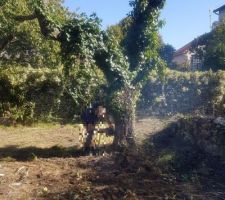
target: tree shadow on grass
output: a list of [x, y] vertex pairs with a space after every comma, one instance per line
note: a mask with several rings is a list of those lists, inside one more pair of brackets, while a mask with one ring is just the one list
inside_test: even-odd
[[73, 199], [121, 199], [134, 200], [141, 199], [145, 200], [170, 199], [185, 199], [189, 200], [193, 199], [197, 200], [210, 199], [225, 199], [225, 178], [224, 174], [225, 164], [221, 158], [207, 154], [198, 147], [197, 143], [188, 141], [179, 131], [181, 129], [179, 120], [170, 124], [163, 130], [146, 139], [137, 154], [127, 151], [115, 153], [111, 156], [101, 157], [95, 159], [81, 160], [78, 164], [76, 168], [88, 170], [81, 182], [75, 183], [59, 191], [52, 192], [44, 195], [44, 199], [56, 199], [60, 200]]
[[[197, 121], [197, 125], [191, 126], [192, 122], [186, 122], [182, 119], [179, 119], [175, 122], [170, 123], [165, 129], [151, 136], [144, 141], [143, 148], [146, 152], [146, 155], [153, 155], [159, 161], [166, 162], [163, 164], [172, 164], [178, 172], [183, 173], [191, 171], [196, 169], [200, 167], [206, 166], [217, 170], [222, 164], [224, 168], [225, 161], [224, 157], [216, 153], [213, 154], [206, 151], [206, 144], [212, 144], [216, 138], [209, 138], [214, 137], [209, 134], [206, 134], [205, 131], [211, 132], [215, 132], [215, 127], [209, 125], [207, 129], [203, 131], [200, 129], [206, 125], [202, 123], [209, 123], [200, 117], [200, 119], [194, 118], [193, 121]], [[219, 148], [223, 148], [219, 143], [217, 148], [216, 148], [219, 152]], [[199, 120], [203, 125], [201, 127], [200, 123], [198, 126]], [[202, 135], [201, 131], [205, 133], [205, 135]], [[204, 139], [207, 135], [208, 139]], [[220, 132], [217, 139], [219, 139]], [[204, 143], [205, 140], [208, 143]], [[216, 143], [212, 145], [216, 145]]]
[[30, 161], [34, 160], [38, 158], [51, 158], [55, 157], [62, 158], [75, 157], [86, 156], [90, 154], [90, 153], [95, 154], [99, 154], [102, 152], [110, 152], [111, 150], [111, 146], [103, 147], [101, 147], [96, 150], [92, 152], [90, 152], [84, 151], [84, 149], [77, 146], [65, 147], [56, 145], [49, 148], [42, 148], [36, 147], [30, 146], [32, 147], [26, 147], [22, 148], [18, 146], [14, 145], [10, 146], [8, 146], [1, 148], [0, 149], [0, 161], [11, 161], [15, 160], [18, 161]]
[[41, 148], [30, 146], [32, 147], [26, 147], [22, 148], [18, 146], [14, 145], [13, 146], [9, 146], [1, 148], [0, 149], [0, 160], [5, 160], [10, 159], [18, 161], [30, 161], [35, 159], [36, 158], [41, 158], [60, 157], [75, 157], [81, 155], [82, 152], [76, 147], [69, 147], [67, 148], [59, 146], [55, 146], [48, 148]]
[[138, 157], [131, 155], [117, 154], [119, 155], [114, 154], [113, 156], [99, 157], [99, 158], [82, 161], [78, 164], [77, 168], [88, 170], [81, 182], [75, 183], [67, 188], [63, 188], [63, 191], [59, 191], [46, 194], [44, 196], [45, 199], [56, 199], [60, 200], [77, 199], [97, 199], [101, 200], [106, 199], [112, 200], [123, 199], [131, 200], [142, 199], [160, 199], [168, 197], [168, 198], [172, 197], [175, 188], [166, 181], [161, 178], [160, 174], [159, 174], [149, 166], [148, 167], [143, 164]]
[[[225, 169], [225, 159], [223, 156], [215, 155], [208, 153], [204, 148], [203, 143], [199, 142], [198, 139], [206, 136], [202, 135], [196, 137], [195, 138], [196, 134], [201, 134], [202, 128], [211, 120], [202, 118], [195, 118], [190, 121], [184, 123], [184, 121], [179, 119], [175, 122], [170, 123], [165, 129], [148, 138], [144, 141], [143, 148], [145, 155], [151, 157], [152, 162], [154, 162], [156, 166], [160, 168], [164, 173], [173, 174], [179, 182], [184, 183], [195, 185], [200, 188], [199, 190], [208, 194], [215, 195], [210, 198], [215, 199], [225, 199]], [[213, 133], [215, 129], [214, 125], [207, 124], [207, 132]], [[192, 126], [193, 122], [196, 125]], [[193, 134], [195, 130], [195, 134]]]

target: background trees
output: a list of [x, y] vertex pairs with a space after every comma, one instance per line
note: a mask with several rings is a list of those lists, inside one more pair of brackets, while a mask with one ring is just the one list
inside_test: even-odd
[[[103, 82], [103, 77], [101, 72], [95, 67], [86, 69], [79, 64], [79, 59], [74, 63], [74, 67], [67, 79], [68, 87], [64, 88], [65, 78], [62, 76], [64, 67], [62, 60], [60, 42], [48, 39], [41, 33], [39, 23], [34, 14], [35, 3], [39, 1], [12, 0], [8, 0], [3, 3], [1, 0], [0, 17], [0, 80], [2, 87], [0, 87], [1, 94], [0, 101], [0, 117], [6, 117], [5, 113], [10, 113], [10, 116], [7, 116], [12, 121], [26, 123], [38, 120], [44, 120], [44, 121], [59, 120], [66, 121], [74, 119], [74, 115], [78, 115], [93, 99], [97, 89]], [[74, 14], [67, 11], [62, 5], [62, 0], [50, 1], [48, 8], [48, 19], [53, 19], [57, 27], [67, 22]], [[31, 117], [26, 117], [26, 113], [33, 113]]]
[[219, 70], [224, 70], [225, 68], [225, 21], [223, 21], [213, 32], [208, 41], [206, 44], [205, 53], [206, 51], [204, 58], [204, 63], [206, 67], [206, 69]]
[[192, 45], [193, 51], [197, 52], [198, 57], [204, 61], [204, 69], [207, 70], [211, 69], [211, 70], [215, 71], [220, 70], [224, 70], [225, 68], [225, 21], [224, 21], [218, 25], [215, 29], [210, 32], [203, 35], [195, 40], [194, 41]]
[[[0, 35], [1, 41], [6, 41], [0, 46], [2, 50], [1, 55], [1, 64], [22, 64], [23, 66], [42, 67], [49, 67], [56, 68], [61, 65], [60, 48], [59, 43], [50, 40], [46, 40], [40, 32], [39, 29], [40, 29], [37, 21], [32, 21], [32, 24], [28, 21], [20, 22], [24, 19], [20, 18], [15, 19], [18, 14], [23, 15], [32, 13], [32, 5], [30, 1], [20, 0], [13, 1], [9, 0], [1, 7], [0, 14], [0, 26], [1, 24]], [[60, 7], [62, 1], [56, 0], [55, 1], [51, 1], [51, 3], [56, 10], [58, 14], [56, 20], [61, 21], [66, 20], [67, 16], [67, 12], [64, 8]], [[30, 19], [34, 18], [30, 14]]]
[[174, 66], [175, 64], [171, 61], [173, 60], [173, 56], [176, 50], [175, 49], [172, 45], [168, 44], [166, 44], [162, 43], [160, 49], [159, 48], [159, 53], [160, 57], [164, 60], [169, 68], [173, 68], [176, 66]]

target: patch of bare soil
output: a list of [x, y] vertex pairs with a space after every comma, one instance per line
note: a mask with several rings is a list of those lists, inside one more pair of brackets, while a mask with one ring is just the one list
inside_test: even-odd
[[180, 182], [175, 177], [163, 174], [148, 161], [143, 162], [140, 158], [135, 158], [132, 156], [127, 155], [125, 160], [120, 157], [115, 156], [107, 156], [103, 157], [97, 157], [65, 158], [40, 159], [36, 161], [28, 162], [1, 162], [1, 174], [5, 175], [0, 177], [0, 199], [5, 200], [22, 200], [26, 199], [49, 200], [72, 200], [77, 199], [82, 200], [91, 199], [102, 200], [107, 199], [111, 200], [124, 199], [131, 200], [154, 199], [152, 200], [163, 199], [223, 199], [224, 196], [217, 192], [203, 192], [200, 184], [193, 184]]
[[26, 199], [47, 199], [51, 200], [55, 199], [59, 200], [74, 199], [139, 199], [170, 199], [173, 197], [178, 197], [177, 192], [182, 189], [179, 185], [174, 191], [174, 182], [161, 179], [160, 176], [152, 171], [151, 167], [141, 166], [137, 169], [123, 167], [116, 165], [112, 157], [84, 157], [86, 158], [70, 159], [42, 159], [28, 163], [15, 162], [11, 163], [1, 163], [1, 172], [5, 175], [1, 177], [0, 196], [2, 200], [7, 199], [23, 200]]

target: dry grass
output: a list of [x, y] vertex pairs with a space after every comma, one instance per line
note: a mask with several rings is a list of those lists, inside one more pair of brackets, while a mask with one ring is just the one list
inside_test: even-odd
[[63, 126], [56, 124], [57, 125], [41, 124], [43, 125], [38, 125], [31, 127], [0, 127], [0, 148], [10, 146], [16, 146], [21, 148], [33, 146], [41, 148], [48, 148], [53, 146], [58, 145], [66, 147], [75, 146], [79, 144], [78, 140], [79, 136], [78, 125], [74, 126], [71, 125]]

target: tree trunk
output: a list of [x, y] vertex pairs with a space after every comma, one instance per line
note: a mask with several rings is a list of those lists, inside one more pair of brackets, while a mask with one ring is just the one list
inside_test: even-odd
[[119, 118], [115, 120], [115, 132], [114, 143], [113, 143], [115, 148], [119, 147], [123, 147], [134, 148], [136, 147], [134, 135], [135, 113], [136, 115], [137, 94], [136, 96], [137, 92], [135, 91], [130, 89], [126, 89], [123, 96], [124, 100], [123, 104], [124, 108], [124, 111]]

